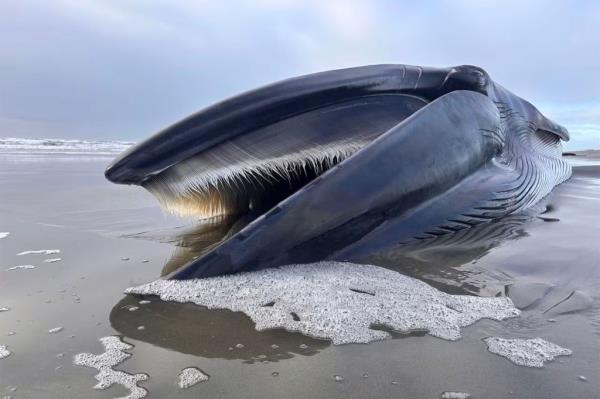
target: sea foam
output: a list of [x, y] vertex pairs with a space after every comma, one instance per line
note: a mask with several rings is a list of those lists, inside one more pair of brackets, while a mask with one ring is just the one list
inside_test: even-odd
[[0, 359], [3, 359], [9, 356], [12, 353], [8, 350], [7, 346], [1, 345], [0, 346]]
[[246, 273], [204, 279], [182, 280], [158, 280], [148, 284], [127, 289], [126, 294], [157, 295], [165, 301], [190, 302], [213, 309], [228, 309], [245, 313], [254, 321], [256, 330], [282, 328], [317, 338], [330, 339], [334, 344], [363, 343], [388, 338], [390, 334], [372, 326], [385, 326], [397, 331], [427, 330], [430, 335], [449, 340], [455, 340], [461, 337], [460, 329], [484, 318], [500, 320], [520, 315], [511, 300], [505, 297], [489, 298], [446, 294], [421, 281], [381, 267], [337, 262], [322, 262], [312, 264], [292, 265]]
[[10, 271], [22, 269], [33, 269], [37, 267], [33, 265], [16, 265], [18, 266], [13, 266], [6, 269], [6, 271]]
[[444, 399], [468, 399], [472, 397], [469, 393], [461, 392], [446, 391], [441, 394], [441, 398]]
[[551, 361], [557, 356], [568, 356], [572, 354], [571, 350], [559, 346], [539, 338], [529, 339], [505, 339], [498, 337], [489, 337], [484, 339], [490, 352], [504, 357], [508, 359], [515, 364], [523, 366], [541, 368], [545, 362]]
[[114, 384], [119, 384], [130, 390], [130, 394], [125, 397], [117, 399], [139, 399], [144, 397], [149, 393], [146, 389], [136, 385], [141, 381], [147, 381], [148, 375], [143, 373], [135, 374], [131, 374], [121, 371], [112, 368], [131, 356], [131, 354], [124, 351], [133, 348], [133, 346], [123, 342], [116, 336], [99, 338], [105, 349], [104, 353], [97, 355], [89, 353], [83, 353], [77, 354], [74, 358], [74, 364], [94, 368], [100, 372], [94, 377], [99, 381], [93, 389], [104, 389], [108, 388]]
[[56, 254], [60, 253], [60, 249], [43, 249], [41, 250], [29, 250], [18, 253], [17, 256], [20, 256], [34, 254], [41, 254], [45, 255]]
[[197, 368], [193, 367], [189, 367], [182, 370], [178, 377], [178, 384], [180, 388], [185, 389], [189, 388], [201, 382], [209, 381], [209, 376]]

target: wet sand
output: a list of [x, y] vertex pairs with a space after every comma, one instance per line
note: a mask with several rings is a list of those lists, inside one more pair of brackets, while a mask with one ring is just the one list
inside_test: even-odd
[[[450, 342], [417, 332], [374, 343], [334, 346], [327, 342], [280, 330], [256, 332], [249, 317], [237, 312], [208, 310], [191, 304], [166, 303], [151, 297], [148, 304], [139, 304], [141, 298], [122, 294], [126, 288], [152, 281], [209, 247], [227, 230], [216, 226], [191, 229], [188, 222], [163, 215], [151, 196], [139, 188], [111, 185], [101, 175], [110, 157], [99, 156], [0, 154], [0, 231], [11, 233], [0, 241], [0, 306], [11, 309], [0, 313], [0, 342], [13, 353], [0, 361], [0, 394], [20, 398], [107, 398], [125, 395], [128, 391], [117, 385], [104, 391], [93, 390], [95, 369], [73, 365], [73, 356], [83, 352], [100, 353], [104, 350], [98, 338], [117, 334], [134, 347], [131, 356], [115, 369], [150, 375], [141, 385], [149, 391], [148, 398], [261, 398], [270, 397], [293, 398], [439, 398], [443, 391], [469, 392], [474, 398], [595, 398], [600, 390], [600, 245], [600, 164], [593, 155], [575, 158], [574, 178], [557, 188], [542, 206], [547, 210], [542, 215], [515, 216], [471, 234], [365, 260], [416, 277], [447, 293], [467, 293], [486, 296], [509, 295], [522, 310], [522, 316], [500, 322], [484, 320], [464, 329], [460, 341]], [[507, 338], [542, 338], [574, 351], [572, 356], [558, 358], [539, 369], [517, 366], [502, 357], [489, 353], [483, 339], [492, 335]], [[211, 378], [184, 391], [177, 386], [179, 372], [188, 367], [197, 367]], [[16, 255], [22, 251], [60, 248], [60, 254]], [[28, 264], [37, 268], [6, 271], [10, 267]], [[47, 331], [57, 327], [64, 329], [52, 334]], [[43, 260], [62, 258], [50, 264]], [[333, 375], [344, 376], [337, 382]]]

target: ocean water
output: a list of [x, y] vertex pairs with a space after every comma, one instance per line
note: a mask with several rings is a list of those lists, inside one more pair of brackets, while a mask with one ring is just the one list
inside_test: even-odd
[[59, 154], [82, 155], [115, 155], [125, 150], [134, 144], [134, 142], [122, 141], [77, 140], [21, 138], [0, 137], [0, 154]]
[[[0, 232], [0, 263], [0, 346], [11, 354], [0, 360], [0, 394], [17, 398], [110, 398], [126, 395], [130, 391], [117, 383], [105, 389], [93, 389], [99, 369], [74, 364], [74, 357], [82, 353], [100, 355], [108, 350], [102, 342], [110, 342], [130, 355], [112, 367], [121, 373], [103, 374], [103, 381], [134, 381], [153, 398], [223, 397], [228, 398], [363, 398], [367, 397], [438, 398], [447, 393], [467, 393], [476, 398], [594, 398], [600, 391], [600, 247], [596, 244], [600, 233], [600, 166], [591, 158], [575, 158], [574, 176], [547, 197], [540, 215], [516, 215], [473, 231], [365, 260], [424, 282], [444, 293], [493, 297], [508, 296], [521, 311], [520, 316], [500, 321], [482, 320], [462, 329], [460, 339], [451, 342], [416, 331], [409, 334], [387, 330], [392, 338], [366, 344], [333, 345], [328, 341], [278, 329], [256, 331], [253, 321], [243, 313], [206, 308], [189, 303], [164, 302], [153, 296], [124, 295], [125, 288], [152, 282], [210, 248], [229, 231], [227, 222], [199, 225], [163, 214], [150, 194], [137, 187], [116, 186], [104, 180], [103, 171], [114, 155], [129, 144], [49, 144], [72, 149], [50, 153], [43, 143], [8, 142], [0, 148]], [[572, 351], [571, 356], [560, 356], [538, 368], [523, 367], [488, 351], [484, 338], [529, 339], [538, 337]], [[201, 370], [202, 381], [186, 389], [180, 388], [182, 371], [192, 368]], [[18, 265], [34, 265], [34, 269], [5, 270]], [[36, 148], [15, 150], [28, 144]]]

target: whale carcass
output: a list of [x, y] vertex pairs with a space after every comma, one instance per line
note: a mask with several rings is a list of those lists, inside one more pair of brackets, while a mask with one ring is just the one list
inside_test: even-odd
[[561, 142], [570, 139], [566, 129], [543, 116], [534, 106], [494, 82], [482, 68], [467, 65], [448, 68], [435, 68], [401, 65], [377, 65], [330, 71], [289, 79], [230, 98], [192, 115], [158, 133], [120, 155], [106, 170], [105, 176], [114, 183], [140, 185], [154, 195], [165, 209], [178, 215], [249, 220], [245, 227], [232, 232], [218, 245], [168, 276], [177, 279], [205, 277], [283, 265], [327, 260], [358, 260], [365, 254], [450, 234], [527, 210], [548, 194], [557, 185], [570, 177], [571, 167], [562, 159]]

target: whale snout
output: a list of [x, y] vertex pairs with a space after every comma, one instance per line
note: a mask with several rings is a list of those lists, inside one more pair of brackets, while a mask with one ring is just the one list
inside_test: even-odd
[[139, 169], [135, 167], [135, 160], [131, 157], [127, 156], [124, 154], [113, 161], [106, 169], [104, 173], [106, 179], [116, 184], [139, 185], [145, 180], [146, 176], [145, 174], [141, 174]]

